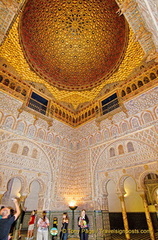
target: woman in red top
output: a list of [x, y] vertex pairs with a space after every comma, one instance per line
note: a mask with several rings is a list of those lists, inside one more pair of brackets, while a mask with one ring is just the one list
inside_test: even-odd
[[32, 238], [33, 238], [34, 231], [34, 227], [36, 219], [36, 214], [35, 216], [36, 212], [37, 211], [33, 210], [30, 217], [29, 221], [28, 225], [29, 223], [27, 235], [27, 239]]

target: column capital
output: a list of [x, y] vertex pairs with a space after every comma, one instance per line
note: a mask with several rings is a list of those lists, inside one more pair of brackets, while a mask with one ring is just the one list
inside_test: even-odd
[[122, 200], [124, 200], [124, 195], [125, 193], [118, 192], [117, 194], [119, 199]]
[[146, 198], [146, 195], [145, 191], [140, 191], [139, 194], [143, 200], [144, 199]]
[[21, 195], [20, 197], [20, 201], [23, 202], [24, 202], [27, 197], [27, 195]]

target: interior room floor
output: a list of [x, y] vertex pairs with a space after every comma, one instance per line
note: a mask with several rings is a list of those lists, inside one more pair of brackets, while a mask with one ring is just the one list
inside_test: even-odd
[[[150, 235], [148, 234], [130, 234], [131, 240], [150, 240]], [[111, 240], [126, 240], [125, 236], [124, 235], [112, 234], [111, 236]], [[158, 232], [156, 232], [155, 237], [156, 240], [158, 240]]]
[[[130, 234], [131, 240], [150, 240], [150, 238], [149, 234]], [[126, 238], [125, 238], [124, 234], [118, 235], [120, 234], [111, 234], [111, 240], [126, 240]], [[26, 240], [27, 231], [22, 231], [21, 234], [21, 240]], [[158, 240], [158, 232], [156, 232], [155, 235], [155, 239]], [[70, 238], [68, 239], [74, 240], [78, 240], [78, 238]], [[35, 237], [32, 239], [34, 240], [37, 238]], [[54, 239], [57, 240], [59, 240], [59, 238]], [[51, 237], [50, 238], [51, 240]]]

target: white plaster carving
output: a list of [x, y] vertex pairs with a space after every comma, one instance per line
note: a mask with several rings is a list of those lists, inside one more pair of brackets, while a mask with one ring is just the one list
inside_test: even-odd
[[[32, 181], [36, 180], [39, 181], [41, 188], [39, 199], [39, 209], [48, 208], [55, 209], [59, 204], [59, 209], [68, 205], [70, 199], [75, 196], [79, 204], [86, 206], [89, 204], [93, 208], [95, 204], [99, 207], [102, 202], [102, 194], [106, 193], [104, 184], [112, 178], [117, 184], [117, 191], [120, 191], [119, 186], [119, 179], [126, 174], [134, 176], [138, 180], [137, 184], [140, 188], [139, 176], [144, 170], [144, 165], [149, 165], [151, 169], [157, 159], [157, 152], [158, 140], [156, 127], [157, 117], [157, 87], [146, 92], [131, 100], [125, 102], [126, 107], [130, 116], [128, 117], [121, 114], [113, 117], [113, 122], [107, 119], [103, 120], [100, 125], [100, 130], [98, 129], [94, 120], [76, 129], [73, 129], [54, 119], [54, 126], [48, 131], [47, 124], [44, 120], [38, 120], [33, 124], [33, 116], [23, 111], [17, 119], [17, 106], [20, 107], [20, 102], [3, 93], [1, 98], [3, 102], [2, 113], [2, 129], [0, 133], [1, 147], [0, 152], [1, 164], [1, 168], [5, 175], [2, 174], [1, 192], [5, 193], [8, 180], [15, 176], [22, 176], [25, 180], [25, 185], [23, 189], [24, 194], [29, 194], [29, 187]], [[115, 156], [110, 157], [109, 151], [112, 146], [115, 150]], [[17, 151], [11, 149], [15, 143], [19, 145]], [[129, 150], [129, 141], [133, 144], [134, 151]], [[22, 155], [25, 145], [29, 149], [27, 153]], [[123, 150], [120, 155], [119, 148], [120, 144]], [[12, 110], [8, 103], [12, 104]]]

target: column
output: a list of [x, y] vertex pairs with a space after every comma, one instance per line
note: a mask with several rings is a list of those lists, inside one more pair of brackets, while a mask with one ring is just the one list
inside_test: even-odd
[[122, 212], [123, 218], [124, 227], [125, 231], [125, 236], [127, 240], [131, 240], [130, 239], [129, 229], [127, 216], [125, 204], [124, 197], [122, 194], [121, 196], [119, 196], [120, 201], [121, 205]]
[[20, 204], [22, 208], [24, 208], [25, 200], [27, 196], [28, 195], [21, 195], [20, 200]]
[[155, 238], [156, 240], [155, 235], [153, 227], [153, 224], [152, 223], [150, 214], [149, 209], [146, 198], [145, 193], [141, 193], [140, 195], [142, 198], [144, 206], [146, 218], [149, 231], [151, 240], [155, 240]]
[[4, 194], [0, 193], [0, 203], [1, 203], [3, 195]]
[[45, 200], [44, 202], [44, 195], [43, 194], [39, 194], [38, 201], [38, 210], [41, 210], [42, 211], [44, 204]]

